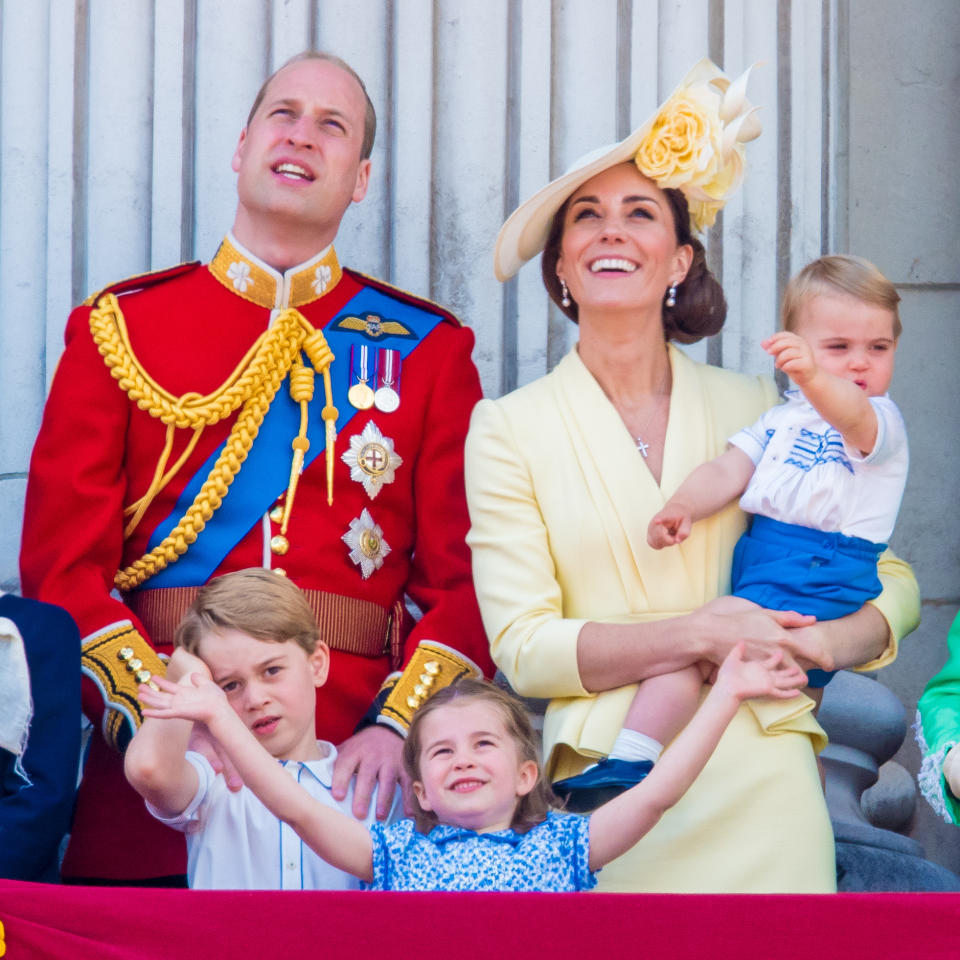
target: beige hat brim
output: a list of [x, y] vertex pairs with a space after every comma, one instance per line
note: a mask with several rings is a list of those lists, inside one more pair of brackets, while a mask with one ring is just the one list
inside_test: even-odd
[[[543, 250], [555, 215], [569, 196], [583, 183], [612, 166], [632, 159], [650, 130], [661, 108], [662, 103], [644, 123], [623, 140], [613, 145], [595, 150], [578, 160], [571, 169], [545, 186], [518, 207], [505, 222], [497, 237], [494, 252], [494, 271], [498, 280], [504, 282], [509, 279], [527, 262]], [[725, 76], [709, 58], [704, 58], [693, 67], [664, 102], [691, 83]]]

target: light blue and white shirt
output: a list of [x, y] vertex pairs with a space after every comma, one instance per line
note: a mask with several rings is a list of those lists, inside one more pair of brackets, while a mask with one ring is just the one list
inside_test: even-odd
[[[182, 814], [172, 818], [163, 817], [148, 803], [149, 811], [162, 822], [185, 833], [188, 853], [188, 885], [195, 889], [231, 889], [336, 890], [359, 889], [360, 880], [331, 866], [306, 845], [291, 827], [274, 816], [246, 785], [237, 793], [229, 790], [223, 776], [215, 773], [207, 760], [197, 752], [187, 752], [186, 759], [198, 770], [198, 791]], [[314, 799], [352, 818], [353, 781], [343, 802], [336, 801], [330, 791], [337, 750], [331, 743], [317, 741], [321, 751], [327, 751], [322, 759], [304, 762], [286, 761], [281, 764]], [[376, 795], [374, 791], [367, 817], [361, 821], [368, 829], [375, 823]], [[398, 789], [387, 823], [393, 821], [399, 813], [400, 793]]]
[[544, 821], [523, 834], [512, 829], [480, 834], [467, 828], [439, 825], [426, 834], [420, 833], [412, 819], [404, 819], [390, 826], [375, 824], [371, 830], [373, 845], [373, 880], [368, 888], [377, 890], [430, 891], [496, 891], [519, 892], [531, 891], [568, 892], [591, 889], [597, 882], [596, 873], [589, 870], [589, 819], [584, 817], [550, 812]]
[[878, 430], [874, 449], [865, 455], [846, 444], [838, 431], [825, 421], [799, 391], [787, 391], [784, 402], [766, 411], [756, 423], [732, 436], [729, 442], [746, 453], [757, 467], [739, 503], [744, 511], [782, 522], [860, 538], [876, 543], [888, 543], [896, 520], [906, 481], [909, 459], [905, 425], [897, 406], [886, 396], [868, 398], [877, 416]]

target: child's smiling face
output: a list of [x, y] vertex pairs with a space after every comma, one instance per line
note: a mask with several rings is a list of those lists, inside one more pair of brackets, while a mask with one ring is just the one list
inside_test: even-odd
[[508, 731], [501, 711], [493, 704], [476, 699], [465, 698], [440, 707], [424, 719], [421, 734], [422, 748], [419, 759], [419, 778], [413, 786], [421, 808], [434, 813], [442, 824], [465, 827], [480, 832], [491, 832], [511, 827], [519, 798], [531, 791], [536, 784], [538, 773], [536, 763], [522, 760], [517, 744]]
[[893, 315], [889, 309], [840, 293], [823, 292], [811, 297], [803, 303], [798, 312], [795, 332], [810, 344], [818, 366], [837, 377], [853, 382], [871, 396], [881, 396], [887, 392], [893, 375], [896, 344], [893, 331]]

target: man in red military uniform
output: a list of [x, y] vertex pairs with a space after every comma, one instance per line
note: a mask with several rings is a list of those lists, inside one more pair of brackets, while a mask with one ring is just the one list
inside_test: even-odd
[[[32, 460], [26, 503], [21, 568], [24, 593], [66, 607], [83, 635], [84, 711], [96, 725], [63, 872], [74, 880], [138, 881], [181, 875], [185, 868], [182, 837], [151, 818], [123, 778], [120, 752], [141, 720], [136, 685], [163, 668], [175, 625], [199, 586], [212, 576], [251, 566], [266, 566], [304, 589], [332, 651], [330, 681], [318, 694], [317, 734], [340, 744], [333, 791], [341, 795], [355, 772], [355, 811], [365, 812], [375, 782], [384, 814], [400, 771], [401, 738], [412, 713], [428, 695], [463, 674], [491, 671], [470, 575], [461, 453], [471, 410], [481, 391], [470, 355], [474, 336], [444, 310], [339, 266], [333, 244], [342, 216], [367, 190], [375, 117], [361, 80], [338, 59], [309, 53], [289, 62], [268, 80], [254, 105], [232, 161], [239, 180], [235, 223], [209, 265], [192, 264], [114, 285], [73, 312]], [[406, 596], [423, 612], [415, 625], [404, 605]]]

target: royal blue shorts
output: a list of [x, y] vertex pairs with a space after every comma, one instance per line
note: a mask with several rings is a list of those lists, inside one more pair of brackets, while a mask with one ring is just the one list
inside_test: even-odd
[[[733, 594], [750, 600], [768, 609], [789, 610], [816, 616], [818, 620], [832, 620], [854, 612], [880, 593], [882, 588], [877, 573], [877, 558], [887, 546], [863, 539], [782, 522], [754, 514], [749, 530], [739, 539], [734, 552], [731, 579]], [[833, 674], [820, 670], [812, 670], [807, 673], [811, 687], [824, 687]]]

